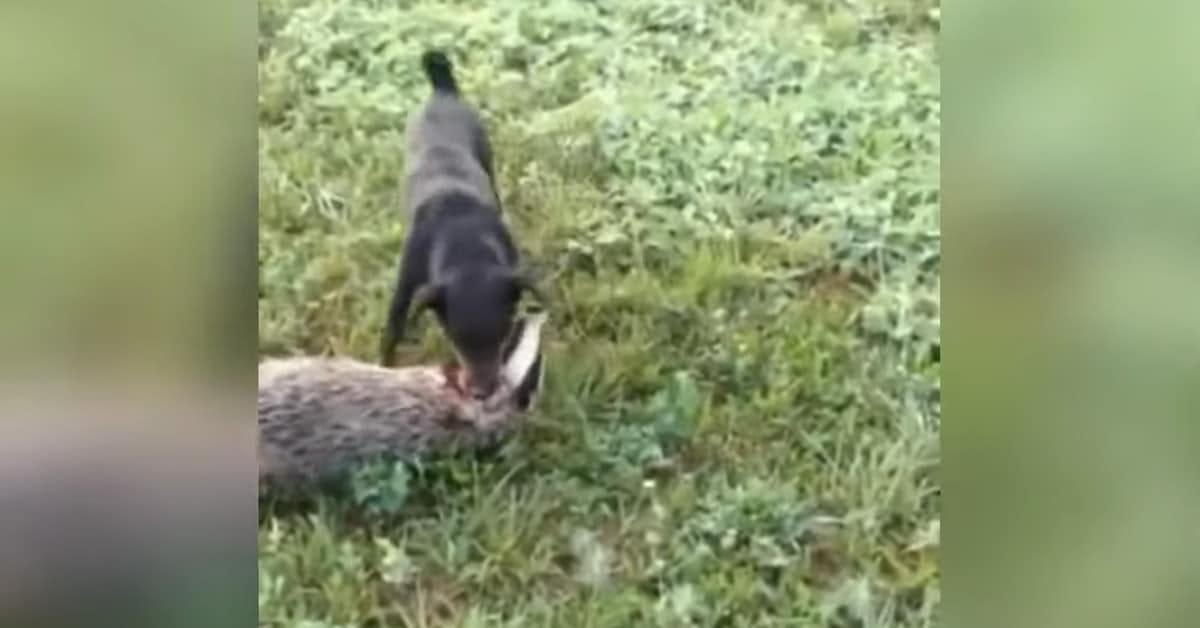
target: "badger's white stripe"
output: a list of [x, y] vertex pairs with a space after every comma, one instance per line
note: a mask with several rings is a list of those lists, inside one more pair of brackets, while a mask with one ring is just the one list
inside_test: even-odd
[[546, 312], [539, 312], [524, 318], [520, 340], [503, 368], [503, 377], [508, 384], [517, 388], [525, 379], [533, 366], [540, 351], [540, 330], [547, 317]]

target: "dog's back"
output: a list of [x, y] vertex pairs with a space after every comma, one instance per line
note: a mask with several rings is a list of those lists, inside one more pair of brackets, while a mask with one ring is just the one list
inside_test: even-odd
[[449, 61], [442, 52], [430, 51], [422, 56], [422, 65], [434, 91], [425, 106], [409, 118], [407, 136], [407, 169], [406, 178], [408, 207], [415, 209], [425, 206], [433, 196], [455, 193], [466, 194], [499, 211], [499, 204], [493, 180], [491, 147], [477, 111], [462, 99]]

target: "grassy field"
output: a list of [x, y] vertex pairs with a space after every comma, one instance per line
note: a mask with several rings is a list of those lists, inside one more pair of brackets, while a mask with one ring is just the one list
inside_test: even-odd
[[[940, 513], [939, 72], [935, 44], [941, 16], [937, 0], [719, 0], [505, 1], [260, 0], [259, 91], [260, 201], [259, 354], [334, 353], [374, 360], [405, 231], [400, 196], [404, 117], [429, 94], [416, 60], [427, 45], [450, 50], [466, 93], [485, 113], [496, 147], [500, 189], [517, 238], [546, 279], [553, 301], [545, 395], [519, 436], [491, 457], [432, 460], [301, 512], [266, 507], [259, 530], [261, 626], [549, 626], [562, 627], [711, 626], [929, 626], [938, 622]], [[441, 360], [450, 354], [431, 318], [424, 317], [402, 354], [408, 361]]]

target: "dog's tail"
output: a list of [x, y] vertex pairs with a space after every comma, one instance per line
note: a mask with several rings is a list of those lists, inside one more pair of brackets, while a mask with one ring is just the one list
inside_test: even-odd
[[459, 89], [453, 74], [453, 66], [449, 59], [443, 52], [435, 50], [428, 50], [422, 56], [421, 62], [424, 70], [435, 91], [444, 92], [455, 95], [459, 94]]

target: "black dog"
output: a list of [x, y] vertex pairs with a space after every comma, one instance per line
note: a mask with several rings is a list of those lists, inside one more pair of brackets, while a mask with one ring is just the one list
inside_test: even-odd
[[450, 61], [442, 52], [428, 51], [422, 57], [422, 66], [434, 89], [425, 107], [410, 118], [407, 131], [407, 203], [411, 213], [411, 224], [405, 245], [396, 289], [390, 306], [381, 352], [381, 364], [393, 366], [395, 346], [403, 336], [410, 308], [414, 317], [425, 307], [433, 309], [466, 371], [470, 391], [477, 399], [489, 396], [497, 386], [503, 348], [512, 328], [517, 304], [524, 290], [544, 302], [543, 296], [527, 275], [518, 270], [518, 253], [502, 216], [494, 179], [491, 146], [477, 112], [461, 99]]

